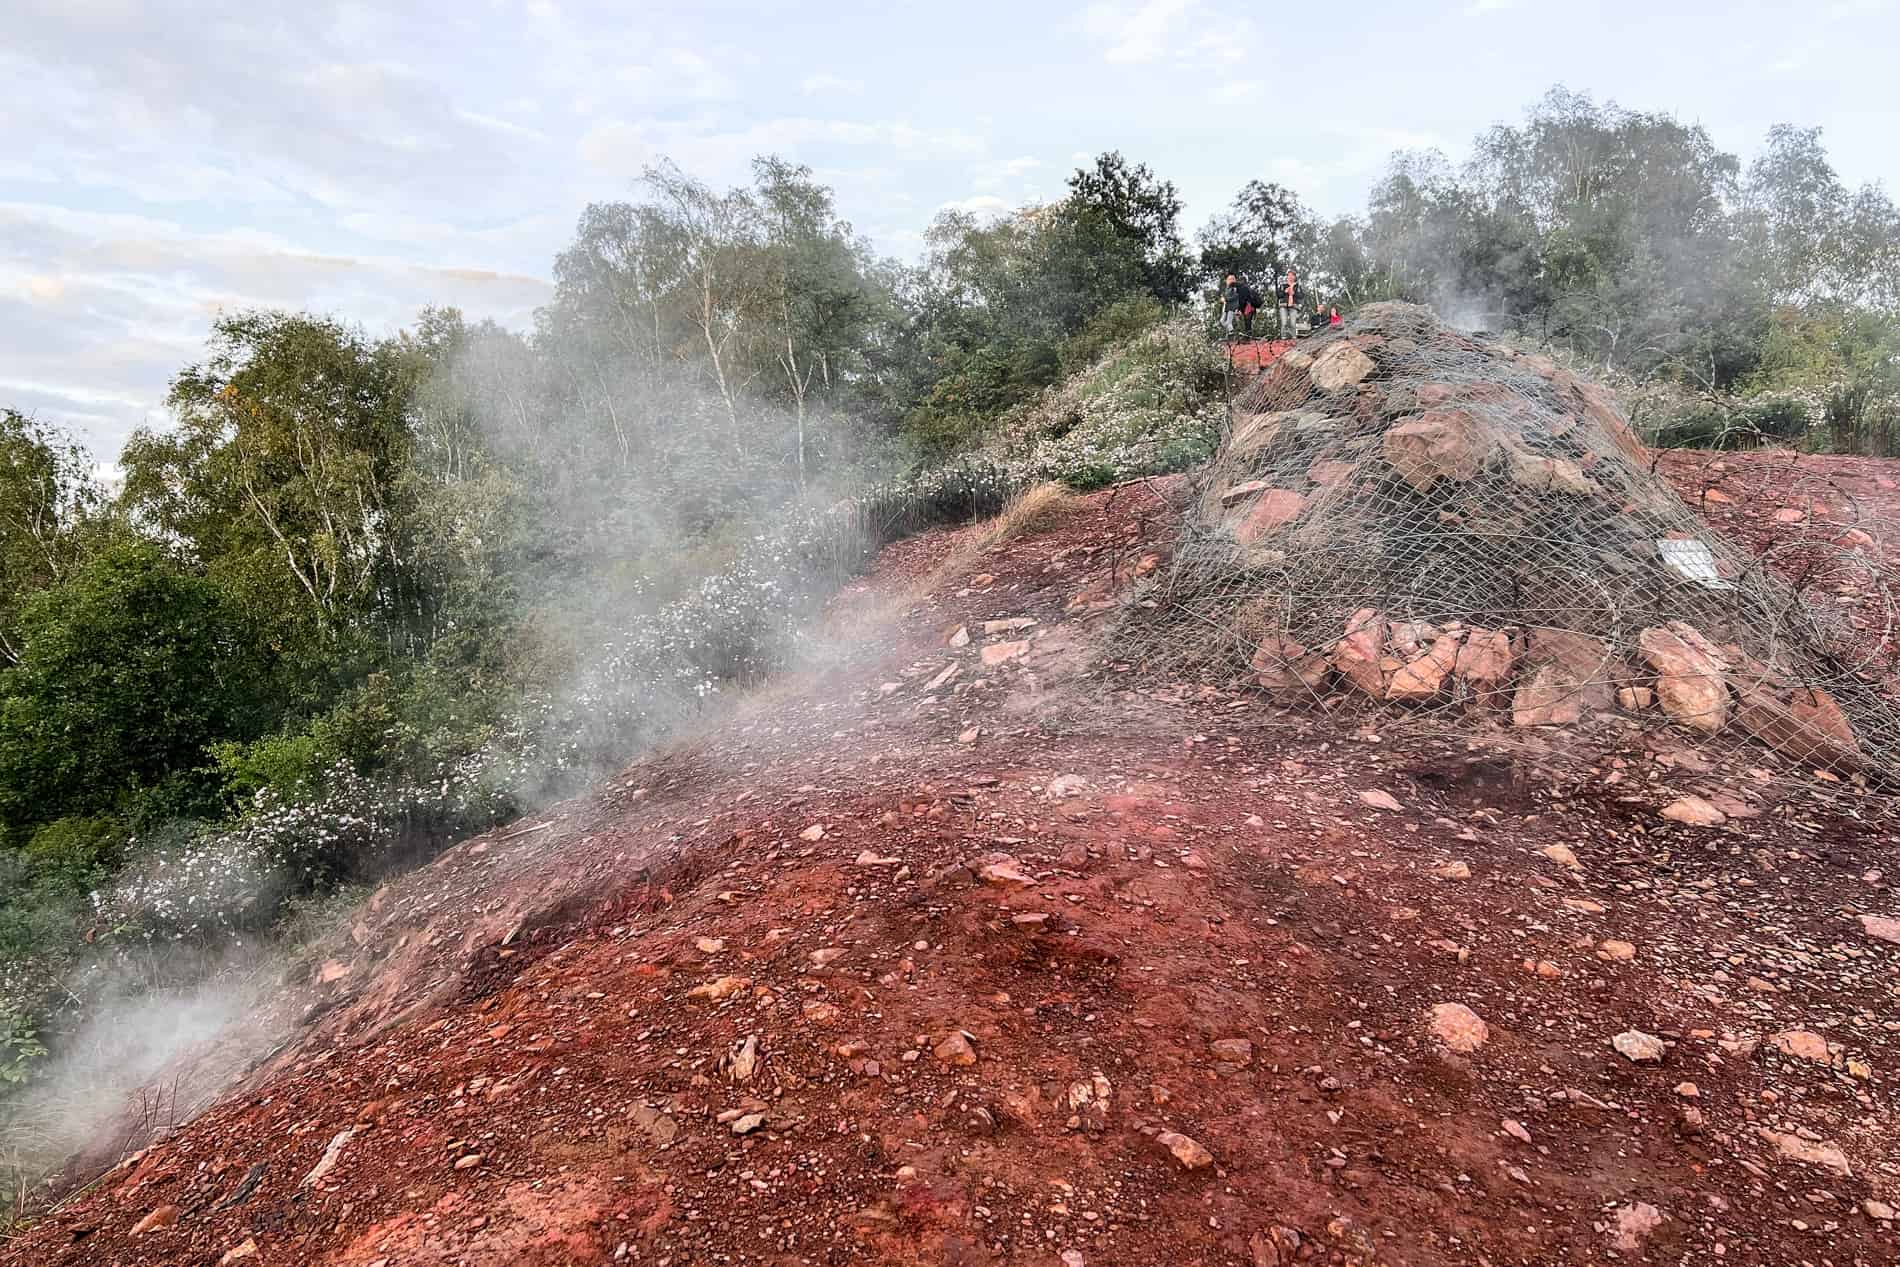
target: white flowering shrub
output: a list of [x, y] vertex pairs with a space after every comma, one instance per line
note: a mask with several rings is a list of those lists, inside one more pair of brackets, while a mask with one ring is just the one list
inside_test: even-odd
[[1181, 317], [1162, 324], [1112, 349], [1084, 371], [1047, 390], [1034, 404], [1004, 416], [990, 449], [1018, 485], [1055, 480], [1086, 489], [1133, 477], [1182, 470], [1205, 461], [1216, 448], [1225, 414], [1219, 391], [1223, 374], [1222, 353], [1193, 318]]
[[442, 840], [491, 823], [512, 809], [508, 799], [487, 776], [487, 752], [477, 752], [441, 766], [430, 779], [380, 779], [363, 776], [344, 763], [331, 770], [319, 794], [302, 801], [287, 801], [272, 787], [259, 792], [248, 810], [232, 822], [173, 833], [145, 843], [136, 863], [120, 872], [111, 886], [92, 895], [96, 916], [110, 928], [148, 938], [184, 939], [267, 924], [287, 897], [329, 886], [346, 875], [386, 868]]

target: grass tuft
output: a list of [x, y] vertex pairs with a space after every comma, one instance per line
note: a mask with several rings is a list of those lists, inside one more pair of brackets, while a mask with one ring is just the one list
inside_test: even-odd
[[1081, 501], [1080, 496], [1065, 485], [1057, 482], [1042, 482], [1012, 496], [997, 516], [983, 527], [978, 539], [980, 549], [987, 551], [995, 550], [1021, 537], [1044, 531], [1074, 511]]

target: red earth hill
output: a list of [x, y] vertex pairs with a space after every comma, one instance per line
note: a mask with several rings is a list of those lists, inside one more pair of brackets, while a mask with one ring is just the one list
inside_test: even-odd
[[[1476, 753], [1460, 735], [1345, 733], [1251, 693], [1136, 685], [1109, 636], [1115, 602], [1165, 557], [1181, 491], [1158, 481], [1095, 494], [1053, 528], [983, 553], [970, 529], [893, 545], [833, 612], [854, 659], [784, 683], [579, 800], [464, 844], [379, 892], [302, 969], [282, 1005], [302, 1018], [291, 1043], [205, 1114], [125, 1162], [0, 1251], [12, 1266], [205, 1264], [515, 1267], [522, 1264], [1225, 1264], [1894, 1263], [1900, 929], [1883, 801], [1737, 781], [1666, 730], [1584, 762]], [[1722, 798], [1729, 819], [1714, 829], [1662, 820], [1657, 809], [1685, 792]]]

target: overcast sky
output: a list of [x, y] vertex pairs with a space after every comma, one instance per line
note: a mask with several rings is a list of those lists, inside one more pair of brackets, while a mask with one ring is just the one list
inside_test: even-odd
[[837, 190], [841, 210], [887, 252], [913, 257], [924, 225], [945, 204], [995, 208], [1056, 194], [1074, 164], [1108, 147], [1149, 163], [1183, 190], [1192, 229], [1250, 177], [1282, 181], [1324, 213], [1357, 211], [1394, 148], [1433, 145], [1458, 158], [1481, 127], [1515, 119], [1554, 83], [1706, 125], [1720, 145], [1750, 157], [1773, 122], [1819, 125], [1846, 180], [1900, 184], [1892, 58], [1900, 46], [1895, 0], [1773, 4], [1436, 0], [1281, 5], [1152, 0], [1066, 5], [1029, 0], [932, 3], [581, 3], [575, 0], [459, 0], [455, 3], [188, 3], [183, 0], [6, 0], [0, 79], [0, 401], [72, 428], [108, 463], [133, 425], [160, 422], [168, 378], [197, 354], [217, 310], [268, 304], [336, 313], [385, 334], [433, 302], [522, 326], [548, 294], [549, 266], [588, 201], [624, 196], [644, 165], [665, 154], [712, 182], [738, 183], [751, 156], [771, 151], [810, 165]]

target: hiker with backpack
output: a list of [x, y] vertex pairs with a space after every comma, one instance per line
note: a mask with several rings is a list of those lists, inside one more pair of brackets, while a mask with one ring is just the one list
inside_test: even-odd
[[1231, 336], [1234, 332], [1237, 323], [1243, 325], [1245, 338], [1253, 339], [1253, 315], [1262, 305], [1263, 300], [1258, 291], [1232, 273], [1226, 276], [1222, 300], [1221, 323], [1224, 330]]

